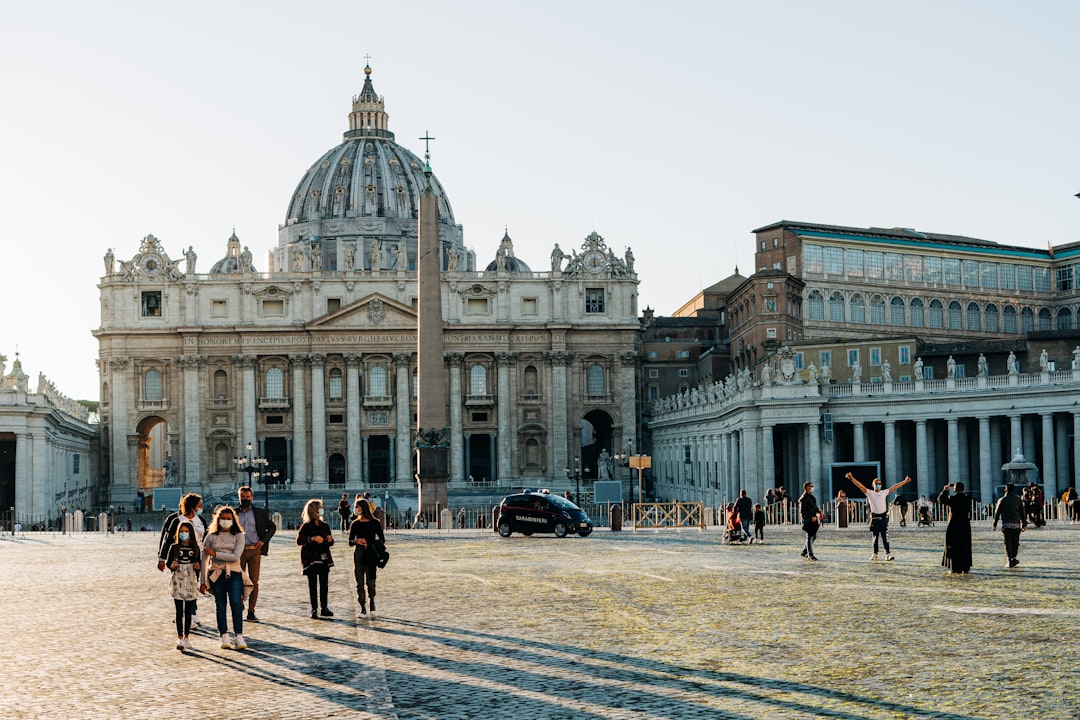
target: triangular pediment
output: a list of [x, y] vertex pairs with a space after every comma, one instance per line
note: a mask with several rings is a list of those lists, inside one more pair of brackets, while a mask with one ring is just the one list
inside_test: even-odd
[[318, 319], [311, 323], [311, 328], [358, 329], [387, 329], [408, 328], [415, 329], [417, 325], [417, 314], [412, 308], [378, 293], [373, 293]]

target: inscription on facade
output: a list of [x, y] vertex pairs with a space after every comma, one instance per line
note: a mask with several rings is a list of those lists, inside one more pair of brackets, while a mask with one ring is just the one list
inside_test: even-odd
[[341, 334], [343, 335], [291, 336], [255, 336], [233, 337], [211, 337], [205, 338], [185, 337], [184, 345], [205, 347], [218, 346], [243, 346], [252, 347], [259, 346], [304, 345], [313, 341], [320, 345], [395, 345], [416, 344], [417, 338], [416, 334]]

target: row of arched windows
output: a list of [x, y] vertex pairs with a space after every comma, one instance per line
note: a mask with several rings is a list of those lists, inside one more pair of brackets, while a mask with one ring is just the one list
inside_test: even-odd
[[807, 294], [807, 320], [843, 323], [903, 326], [999, 333], [1026, 333], [1038, 330], [1069, 330], [1077, 328], [1077, 311], [1067, 307], [1059, 308], [1055, 316], [1050, 308], [1016, 307], [1010, 304], [983, 303], [970, 301], [912, 298], [910, 302], [899, 296], [887, 297], [881, 294], [847, 293], [839, 291], [828, 292], [814, 289]]

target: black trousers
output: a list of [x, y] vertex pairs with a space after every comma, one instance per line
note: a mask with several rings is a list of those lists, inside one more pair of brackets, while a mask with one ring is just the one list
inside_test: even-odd
[[1021, 532], [1021, 528], [1002, 528], [1004, 539], [1005, 551], [1008, 558], [1013, 559], [1018, 556], [1019, 540]]

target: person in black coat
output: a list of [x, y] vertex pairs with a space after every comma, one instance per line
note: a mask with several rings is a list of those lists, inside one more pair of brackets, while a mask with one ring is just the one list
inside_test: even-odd
[[997, 528], [1000, 519], [1004, 540], [1005, 551], [1007, 555], [1007, 568], [1012, 568], [1019, 564], [1017, 559], [1019, 546], [1020, 533], [1026, 530], [1027, 520], [1024, 504], [1017, 495], [1015, 491], [1015, 484], [1011, 482], [1006, 484], [1004, 494], [996, 504], [993, 515], [993, 530]]
[[750, 529], [753, 522], [753, 502], [748, 496], [746, 490], [744, 489], [740, 491], [740, 496], [735, 502], [735, 509], [739, 515], [745, 541], [752, 538]]
[[375, 613], [375, 605], [377, 568], [385, 553], [385, 536], [381, 523], [373, 516], [369, 503], [361, 499], [356, 502], [356, 518], [351, 525], [348, 544], [354, 548], [354, 573], [358, 601], [360, 605], [359, 616], [367, 616], [367, 601], [370, 601], [371, 614]]
[[[970, 521], [971, 503], [971, 496], [966, 493], [964, 483], [946, 484], [937, 499], [939, 503], [950, 508], [950, 514], [946, 532], [945, 547], [942, 561], [942, 565], [949, 568], [952, 574], [968, 573], [972, 565], [972, 546]], [[954, 490], [951, 496], [949, 490]]]

